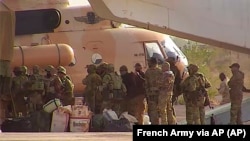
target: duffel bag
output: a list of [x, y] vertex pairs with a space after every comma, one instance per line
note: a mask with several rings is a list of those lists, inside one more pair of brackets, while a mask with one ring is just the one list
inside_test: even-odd
[[4, 121], [1, 126], [2, 133], [3, 132], [32, 132], [32, 125], [30, 119], [31, 118], [25, 117], [21, 117], [19, 118], [9, 118]]
[[125, 118], [122, 118], [118, 120], [106, 121], [105, 120], [104, 127], [103, 131], [106, 132], [130, 132], [132, 131], [132, 127], [129, 120]]
[[91, 121], [90, 133], [91, 132], [99, 132], [103, 131], [104, 125], [104, 118], [103, 114], [95, 114], [97, 115], [93, 115]]
[[55, 110], [60, 106], [62, 106], [60, 99], [54, 98], [56, 99], [53, 99], [48, 102], [44, 105], [43, 106], [43, 110], [48, 113], [51, 113]]

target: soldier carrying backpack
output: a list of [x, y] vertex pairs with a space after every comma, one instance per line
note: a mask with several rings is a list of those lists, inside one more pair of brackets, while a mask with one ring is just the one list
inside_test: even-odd
[[114, 68], [113, 64], [108, 64], [108, 73], [104, 76], [103, 81], [103, 88], [104, 106], [106, 108], [110, 108], [114, 110], [117, 114], [118, 115], [122, 112], [121, 109], [121, 102], [125, 96], [127, 91], [126, 86], [123, 84], [121, 76], [117, 74], [114, 70]]
[[66, 69], [64, 67], [60, 66], [58, 68], [58, 76], [61, 83], [61, 87], [60, 100], [62, 101], [63, 105], [73, 105], [73, 100], [74, 96], [73, 93], [74, 86], [72, 82], [69, 77], [68, 77], [66, 73]]

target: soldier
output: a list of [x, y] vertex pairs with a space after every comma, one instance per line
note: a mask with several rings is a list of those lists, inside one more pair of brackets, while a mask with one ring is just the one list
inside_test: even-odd
[[[104, 62], [102, 63], [101, 64], [97, 66], [96, 70], [96, 74], [98, 74], [101, 78], [103, 82], [103, 80], [104, 76], [108, 73], [107, 69], [108, 63]], [[100, 112], [103, 112], [101, 111], [105, 109], [103, 108], [107, 106], [105, 106], [106, 104], [104, 103], [107, 103], [104, 97], [105, 94], [104, 93], [106, 92], [104, 88], [103, 90], [103, 86], [101, 86], [100, 85], [99, 90], [101, 94], [99, 98], [97, 97], [98, 100], [96, 101], [101, 101], [97, 104], [99, 108], [100, 106]]]
[[242, 90], [244, 86], [244, 74], [243, 72], [239, 70], [240, 66], [238, 63], [234, 63], [230, 66], [229, 67], [231, 68], [232, 76], [229, 81], [228, 84], [228, 85], [230, 89], [229, 93], [230, 93], [231, 106], [230, 117], [230, 124], [242, 124], [241, 115], [241, 106], [242, 102], [243, 94]]
[[27, 67], [25, 66], [21, 66], [20, 65], [19, 70], [20, 71], [16, 70], [18, 72], [15, 72], [16, 74], [17, 75], [12, 78], [12, 85], [11, 87], [13, 95], [14, 107], [13, 111], [17, 113], [25, 116], [27, 114], [26, 99], [25, 99], [27, 92], [27, 84], [28, 80], [27, 71]]
[[[203, 74], [199, 72], [195, 73], [195, 74], [197, 78], [198, 76], [198, 83], [199, 81], [198, 86], [199, 86], [198, 89], [198, 95], [199, 93], [198, 101], [199, 115], [201, 124], [204, 125], [205, 123], [205, 106], [209, 106], [210, 110], [212, 108], [210, 104], [209, 96], [207, 92], [207, 89], [211, 87], [211, 83], [208, 80], [204, 75], [205, 74]], [[198, 65], [197, 68], [199, 69]], [[196, 69], [195, 67], [194, 71]], [[205, 102], [208, 101], [208, 103]], [[206, 105], [207, 104], [209, 105]]]
[[97, 67], [96, 72], [97, 74], [101, 76], [102, 80], [103, 78], [107, 73], [107, 69], [108, 63], [104, 62], [102, 63]]
[[27, 66], [20, 66], [21, 71], [21, 75], [27, 77], [29, 77], [28, 70]]
[[82, 81], [83, 85], [86, 85], [84, 96], [87, 104], [90, 108], [91, 111], [95, 113], [100, 113], [100, 108], [97, 107], [98, 102], [102, 102], [100, 101], [96, 101], [100, 96], [100, 92], [98, 88], [102, 85], [102, 80], [100, 76], [96, 74], [96, 66], [92, 64], [91, 65], [87, 65], [87, 70], [88, 74]]
[[[170, 65], [170, 69], [174, 74], [175, 78], [174, 83], [173, 94], [171, 102], [172, 100], [172, 108], [171, 112], [172, 110], [174, 117], [175, 115], [175, 122], [177, 122], [176, 119], [176, 115], [174, 107], [174, 104], [178, 104], [178, 96], [181, 95], [181, 91], [179, 90], [181, 90], [180, 85], [182, 81], [183, 77], [182, 79], [181, 73], [177, 67], [176, 64], [178, 59], [178, 55], [177, 58], [171, 57], [170, 57], [166, 60]], [[169, 122], [171, 122], [170, 120]]]
[[43, 101], [42, 97], [44, 96], [45, 89], [43, 77], [40, 73], [40, 67], [38, 65], [34, 65], [36, 66], [33, 66], [33, 74], [30, 75], [29, 80], [29, 81], [31, 85], [30, 92], [28, 96], [30, 101], [30, 110], [33, 111], [39, 110], [40, 107], [40, 110], [43, 104], [44, 104]]
[[174, 74], [175, 78], [173, 92], [172, 101], [172, 105], [174, 102], [178, 103], [178, 96], [181, 94], [180, 89], [180, 84], [182, 80], [181, 74], [179, 70], [176, 65], [176, 62], [177, 58], [171, 57], [170, 57], [166, 60], [170, 65], [170, 69]]
[[230, 97], [228, 84], [228, 80], [225, 74], [224, 73], [220, 73], [219, 75], [220, 81], [221, 79], [220, 87], [218, 89], [219, 94], [222, 96], [222, 101], [221, 99], [220, 105], [222, 105], [230, 102]]
[[[44, 76], [45, 93], [44, 102], [46, 103], [51, 100], [55, 98], [58, 98], [58, 96], [56, 92], [56, 86], [57, 75], [55, 74], [55, 70], [54, 66], [50, 65], [49, 65], [47, 66], [46, 66], [45, 70], [46, 74]], [[59, 84], [58, 83], [58, 87], [61, 87], [60, 85], [62, 84], [58, 82], [60, 82], [61, 81], [57, 81]]]
[[74, 97], [73, 92], [74, 86], [72, 82], [69, 78], [68, 76], [67, 78], [66, 69], [62, 66], [60, 66], [56, 69], [58, 70], [58, 74], [57, 72], [60, 81], [62, 85], [60, 86], [62, 86], [60, 90], [59, 91], [60, 100], [61, 100], [63, 105], [73, 105], [74, 103], [73, 101]]
[[206, 88], [212, 87], [211, 86], [210, 82], [206, 79], [204, 75], [200, 73], [198, 73], [198, 66], [193, 64], [190, 64], [188, 67], [189, 76], [185, 79], [181, 86], [181, 88], [184, 94], [183, 95], [186, 105], [186, 118], [187, 124], [205, 124], [205, 115], [204, 102], [206, 94]]
[[150, 120], [153, 125], [155, 125], [159, 124], [159, 120], [158, 107], [158, 99], [160, 92], [159, 84], [159, 80], [162, 75], [162, 73], [160, 69], [158, 68], [157, 63], [157, 59], [152, 57], [149, 61], [149, 68], [146, 70], [145, 75], [145, 80], [146, 96], [148, 107], [148, 113]]
[[127, 66], [123, 65], [122, 65], [119, 70], [121, 75], [122, 81], [126, 87], [127, 91], [127, 94], [124, 100], [123, 105], [123, 110], [128, 111], [128, 113], [134, 116], [135, 116], [135, 110], [134, 112], [135, 106], [135, 105], [133, 101], [133, 100], [136, 95], [135, 96], [136, 92], [136, 85], [135, 76], [133, 72], [130, 72], [129, 74]]
[[171, 71], [170, 70], [170, 64], [167, 62], [166, 62], [162, 64], [162, 72], [163, 72], [162, 76], [160, 80], [160, 94], [158, 100], [159, 104], [158, 102], [159, 111], [161, 119], [161, 124], [172, 124], [170, 125], [176, 124], [175, 116], [173, 114], [172, 99], [174, 83], [175, 77], [173, 72]]
[[22, 70], [21, 72], [21, 67], [14, 67], [13, 72], [14, 76], [12, 78], [12, 84], [11, 89], [12, 87], [12, 93], [15, 95], [19, 89], [20, 86], [21, 88], [20, 83], [21, 82], [17, 79], [21, 76]]
[[[17, 88], [18, 86], [16, 85], [20, 85], [17, 83], [19, 83], [19, 79], [18, 81], [20, 74], [21, 76], [21, 72], [20, 67], [14, 67], [13, 71], [13, 75], [11, 79], [12, 83], [11, 81], [11, 85], [12, 93], [10, 94], [13, 96], [12, 99], [17, 92], [18, 90]], [[13, 109], [13, 105], [11, 99], [11, 96], [9, 97], [8, 97], [5, 99], [1, 101], [4, 105], [3, 109], [6, 109], [4, 110], [3, 110], [3, 114], [7, 116], [5, 117], [9, 117], [13, 116], [13, 115], [15, 111], [12, 111], [16, 109]], [[15, 94], [13, 95], [11, 94]]]
[[108, 72], [103, 78], [103, 90], [104, 103], [103, 108], [112, 108], [116, 113], [118, 115], [122, 112], [123, 112], [121, 108], [121, 102], [125, 96], [127, 91], [126, 86], [123, 84], [122, 79], [114, 70], [114, 65], [112, 64], [108, 64]]
[[136, 95], [134, 99], [133, 100], [134, 104], [135, 116], [137, 118], [138, 122], [139, 125], [143, 125], [144, 121], [143, 122], [143, 117], [145, 113], [146, 105], [146, 101], [145, 96], [146, 98], [145, 83], [145, 74], [142, 70], [142, 65], [140, 63], [136, 63], [135, 66], [135, 73], [136, 89]]

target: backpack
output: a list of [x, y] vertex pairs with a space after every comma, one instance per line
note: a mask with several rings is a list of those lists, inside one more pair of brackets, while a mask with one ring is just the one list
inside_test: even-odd
[[115, 73], [110, 73], [109, 75], [111, 79], [113, 87], [114, 90], [118, 90], [122, 89], [123, 81], [122, 83], [122, 78], [118, 75]]
[[95, 114], [97, 115], [93, 115], [91, 121], [91, 126], [90, 131], [93, 132], [99, 132], [103, 131], [104, 125], [104, 118], [103, 114]]
[[[128, 132], [132, 131], [132, 127], [130, 121], [128, 119], [124, 118], [118, 119], [117, 117], [113, 117], [111, 116], [106, 112], [103, 114], [97, 114], [92, 117], [92, 119], [90, 131], [95, 132]], [[111, 113], [114, 112], [113, 110]]]
[[107, 121], [105, 121], [104, 127], [103, 131], [106, 132], [130, 132], [132, 131], [132, 127], [129, 120], [125, 118], [120, 118], [122, 119]]
[[110, 99], [117, 100], [121, 100], [125, 97], [127, 89], [126, 88], [126, 87], [122, 81], [122, 79], [118, 74], [114, 73], [110, 73], [109, 75], [111, 79], [110, 83], [109, 84], [109, 90], [113, 91], [112, 92], [112, 96], [109, 96]]
[[70, 79], [68, 78], [70, 77], [67, 77], [61, 80], [62, 81], [62, 85], [63, 85], [65, 91], [70, 91], [74, 89], [74, 85]]

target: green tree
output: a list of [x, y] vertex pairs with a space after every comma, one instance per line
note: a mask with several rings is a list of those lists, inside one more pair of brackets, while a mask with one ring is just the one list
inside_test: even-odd
[[210, 97], [214, 97], [217, 92], [217, 86], [212, 85], [214, 84], [218, 84], [218, 76], [215, 80], [214, 75], [211, 75], [211, 73], [213, 74], [217, 72], [213, 69], [212, 70], [210, 66], [212, 63], [213, 58], [215, 58], [217, 54], [215, 48], [210, 47], [206, 45], [200, 45], [195, 42], [193, 42], [189, 44], [189, 46], [182, 50], [183, 52], [187, 57], [190, 64], [195, 64], [199, 66], [199, 72], [203, 73], [210, 82], [211, 82], [212, 86], [212, 87], [208, 89], [208, 94], [209, 92]]

